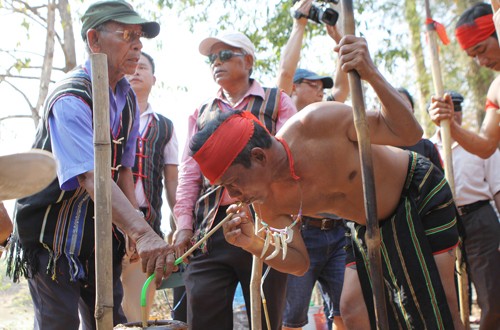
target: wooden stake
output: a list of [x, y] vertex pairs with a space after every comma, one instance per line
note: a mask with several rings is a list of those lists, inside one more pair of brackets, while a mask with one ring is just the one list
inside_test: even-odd
[[[465, 326], [465, 329], [470, 329], [469, 314], [468, 283], [466, 265], [462, 261], [462, 257], [460, 253], [460, 249], [457, 249], [456, 268], [459, 270], [457, 274], [459, 284], [458, 291], [461, 319]], [[432, 65], [432, 74], [435, 93], [438, 97], [443, 97], [444, 91], [441, 73], [438, 50], [436, 32], [433, 22], [429, 22], [426, 27]], [[445, 177], [449, 183], [453, 196], [455, 196], [455, 187], [452, 155], [451, 146], [452, 142], [450, 126], [450, 121], [447, 119], [440, 122], [443, 147], [445, 173]], [[426, 17], [430, 21], [432, 18], [430, 7], [429, 0], [425, 0]], [[450, 308], [454, 308], [452, 305]]]
[[109, 106], [109, 89], [107, 59], [106, 54], [91, 54], [92, 85], [93, 111], [95, 166], [94, 170], [95, 204], [95, 255], [96, 296], [95, 315], [97, 329], [113, 329], [113, 289], [112, 242], [111, 199], [111, 180], [110, 176], [111, 162], [110, 129]]
[[[252, 261], [253, 259], [250, 286], [251, 315], [251, 330], [262, 330], [262, 305], [261, 301], [260, 290], [262, 274], [263, 263], [261, 259], [257, 256], [253, 254]], [[255, 218], [254, 231], [256, 235], [258, 235], [259, 225], [260, 221], [256, 213]]]
[[[354, 69], [348, 73], [349, 85], [351, 90], [355, 128], [357, 134], [362, 172], [363, 188], [364, 194], [367, 229], [365, 239], [367, 245], [369, 258], [369, 270], [372, 281], [374, 303], [377, 328], [382, 330], [389, 329], [385, 300], [383, 274], [380, 249], [381, 241], [377, 215], [375, 187], [369, 130], [366, 117], [364, 98], [359, 74]], [[342, 7], [344, 19], [344, 31], [346, 35], [355, 35], [355, 25], [352, 0], [344, 0]]]

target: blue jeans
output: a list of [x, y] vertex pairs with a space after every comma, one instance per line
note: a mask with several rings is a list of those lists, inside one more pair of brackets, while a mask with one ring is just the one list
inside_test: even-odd
[[339, 306], [344, 277], [345, 265], [345, 252], [344, 247], [346, 243], [345, 234], [345, 229], [343, 225], [343, 220], [334, 220], [339, 224], [329, 230], [322, 230], [319, 228], [308, 226], [303, 226], [301, 232], [310, 257], [310, 268], [304, 276], [300, 277], [292, 275], [288, 275], [288, 279], [285, 310], [283, 317], [283, 325], [287, 327], [297, 328], [302, 327], [308, 323], [307, 317], [312, 291], [317, 280], [326, 306], [328, 306], [329, 312], [328, 319], [333, 319], [334, 316], [340, 316], [340, 311]]

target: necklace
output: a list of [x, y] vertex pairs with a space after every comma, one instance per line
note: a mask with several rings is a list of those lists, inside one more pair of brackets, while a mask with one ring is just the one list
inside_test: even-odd
[[282, 260], [286, 259], [287, 250], [287, 246], [293, 239], [293, 227], [302, 220], [302, 206], [303, 200], [300, 178], [295, 172], [293, 158], [290, 150], [286, 141], [280, 138], [276, 138], [283, 146], [287, 155], [290, 172], [292, 177], [299, 185], [300, 203], [299, 209], [297, 215], [289, 215], [293, 220], [291, 224], [282, 229], [271, 227], [261, 219], [260, 221], [262, 228], [257, 232], [265, 231], [265, 237], [264, 246], [260, 256], [261, 260], [263, 258], [269, 247], [272, 238], [273, 238], [275, 250], [264, 260], [270, 260], [276, 257], [282, 249]]

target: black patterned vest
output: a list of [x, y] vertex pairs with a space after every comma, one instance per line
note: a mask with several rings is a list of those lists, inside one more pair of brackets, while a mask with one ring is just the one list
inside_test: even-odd
[[133, 170], [135, 184], [140, 176], [141, 177], [145, 195], [148, 203], [144, 213], [145, 219], [158, 234], [163, 238], [163, 234], [160, 227], [161, 223], [161, 209], [162, 203], [164, 159], [165, 159], [164, 151], [165, 147], [172, 137], [173, 129], [173, 123], [167, 118], [157, 113], [158, 120], [151, 114], [152, 118], [145, 130], [144, 137], [139, 136], [137, 142], [135, 164]]
[[[33, 276], [38, 271], [35, 261], [39, 252], [44, 248], [50, 252], [49, 268], [45, 271], [56, 280], [57, 270], [57, 262], [60, 257], [67, 258], [69, 262], [71, 279], [75, 281], [94, 277], [93, 271], [88, 272], [89, 267], [94, 268], [88, 264], [94, 262], [94, 204], [86, 190], [81, 187], [71, 191], [61, 191], [57, 177], [48, 187], [36, 194], [17, 200], [15, 208], [16, 234], [14, 239], [15, 243], [10, 249], [8, 271], [15, 281], [22, 275], [27, 276]], [[56, 84], [45, 102], [43, 116], [38, 127], [33, 148], [51, 151], [50, 132], [48, 125], [48, 118], [55, 101], [64, 96], [72, 95], [81, 99], [92, 108], [92, 88], [89, 75], [81, 66], [66, 74], [65, 78]], [[112, 168], [110, 172], [115, 182], [118, 176], [117, 169], [121, 163], [121, 157], [133, 124], [136, 107], [135, 93], [130, 89], [121, 117], [121, 124], [118, 135], [111, 134], [112, 148]], [[124, 238], [120, 231], [113, 224], [113, 254], [114, 262], [119, 262], [124, 254]], [[70, 107], [65, 111], [72, 111]]]
[[[209, 231], [212, 225], [219, 206], [221, 201], [223, 190], [222, 186], [212, 186], [207, 179], [203, 178], [202, 186], [199, 197], [195, 205], [194, 214], [194, 218], [195, 234], [193, 240], [197, 241]], [[269, 88], [263, 87], [265, 94], [264, 98], [257, 96], [249, 96], [249, 101], [243, 110], [250, 111], [260, 120], [273, 135], [276, 133], [276, 123], [279, 110], [281, 95], [281, 91], [276, 88]], [[213, 99], [200, 107], [197, 123], [198, 130], [202, 129], [208, 121], [212, 120], [220, 111], [221, 102], [217, 99]], [[202, 250], [206, 251], [206, 246], [201, 245]]]

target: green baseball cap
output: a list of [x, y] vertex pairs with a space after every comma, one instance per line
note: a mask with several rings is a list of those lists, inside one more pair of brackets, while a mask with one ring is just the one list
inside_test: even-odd
[[81, 19], [82, 23], [81, 35], [83, 40], [86, 40], [86, 34], [88, 30], [96, 27], [108, 21], [114, 21], [125, 24], [133, 25], [137, 24], [142, 26], [142, 30], [147, 38], [154, 38], [159, 34], [160, 26], [157, 22], [145, 20], [135, 11], [131, 5], [124, 1], [120, 0], [101, 0], [90, 5], [84, 14]]

